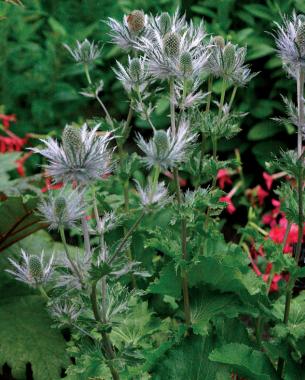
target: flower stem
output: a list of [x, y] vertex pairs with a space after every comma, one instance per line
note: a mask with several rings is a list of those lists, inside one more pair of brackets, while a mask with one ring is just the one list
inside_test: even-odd
[[[191, 326], [191, 322], [190, 303], [189, 299], [188, 280], [188, 276], [186, 270], [181, 270], [182, 286], [184, 306], [185, 321], [187, 326]], [[187, 248], [187, 227], [185, 218], [181, 218], [181, 244], [182, 256], [183, 260], [188, 261]], [[178, 205], [181, 206], [182, 204], [182, 199], [180, 190], [179, 181], [178, 171], [175, 167], [174, 171], [174, 175], [176, 187], [176, 193]]]
[[114, 253], [109, 261], [109, 265], [113, 262], [116, 257], [122, 250], [127, 242], [129, 238], [136, 229], [144, 217], [145, 215], [145, 211], [142, 211], [142, 212], [138, 218], [125, 235], [123, 239], [119, 245], [116, 249]]
[[226, 90], [227, 84], [225, 79], [223, 79], [222, 84], [221, 92], [221, 96], [219, 106], [218, 116], [220, 117], [223, 110], [224, 103], [225, 99]]
[[[302, 142], [302, 132], [304, 124], [304, 106], [303, 102], [304, 84], [304, 70], [299, 66], [297, 81], [297, 93], [298, 115], [298, 132], [297, 149], [299, 160], [298, 164], [299, 166], [297, 182], [298, 190], [298, 236], [296, 249], [295, 254], [295, 258], [296, 266], [298, 266], [300, 256], [302, 247], [304, 218], [303, 213], [303, 160], [302, 149], [303, 151]], [[284, 314], [283, 323], [287, 326], [289, 319], [290, 309], [292, 297], [293, 289], [295, 285], [295, 278], [294, 280], [291, 275], [287, 285], [286, 292], [286, 297]], [[277, 373], [281, 379], [283, 374], [285, 364], [285, 360], [280, 357], [278, 362]]]
[[38, 289], [39, 291], [42, 297], [43, 297], [45, 301], [49, 301], [50, 298], [49, 297], [41, 284], [40, 286], [39, 284]]
[[231, 97], [229, 103], [229, 109], [230, 111], [233, 104], [236, 94], [237, 90], [237, 86], [234, 86], [233, 90], [232, 91]]
[[86, 218], [86, 216], [84, 215], [81, 220], [82, 224], [82, 228], [84, 240], [84, 245], [86, 254], [88, 254], [88, 256], [91, 252], [90, 239], [89, 233], [88, 226]]
[[92, 83], [89, 71], [88, 64], [84, 64], [84, 69], [87, 80], [90, 86]]
[[[107, 333], [103, 331], [102, 330], [101, 336], [102, 334], [102, 339], [104, 348], [105, 350], [107, 360], [108, 358], [108, 363], [107, 363], [111, 373], [113, 380], [119, 380], [120, 378], [118, 371], [115, 369], [112, 363], [112, 360], [115, 359], [115, 353], [114, 353], [111, 341]], [[104, 318], [101, 314], [98, 306], [97, 295], [97, 282], [93, 282], [90, 295], [91, 304], [94, 316], [96, 321], [100, 323], [106, 324], [107, 321]]]
[[73, 261], [73, 260], [71, 257], [67, 244], [65, 236], [64, 228], [60, 226], [59, 230], [62, 242], [64, 246], [65, 252], [68, 260], [75, 273], [79, 279], [81, 284], [84, 285], [83, 279], [82, 276], [77, 267]]
[[211, 102], [212, 96], [213, 78], [212, 76], [209, 76], [208, 81], [208, 93], [209, 93], [207, 98], [206, 109], [205, 111], [206, 113], [210, 111]]
[[170, 98], [170, 106], [171, 124], [171, 128], [174, 135], [176, 134], [175, 117], [175, 106], [174, 101], [175, 93], [174, 80], [172, 79], [171, 78], [169, 82]]

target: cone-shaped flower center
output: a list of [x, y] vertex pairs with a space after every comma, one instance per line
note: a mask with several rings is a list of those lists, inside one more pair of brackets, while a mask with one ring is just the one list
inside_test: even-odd
[[57, 218], [62, 221], [65, 215], [66, 215], [67, 207], [67, 203], [65, 198], [63, 197], [59, 197], [55, 199], [54, 204], [54, 212]]
[[145, 23], [145, 16], [143, 11], [139, 10], [134, 10], [128, 15], [127, 20], [129, 30], [134, 33], [138, 33], [142, 31], [144, 29]]
[[225, 45], [225, 41], [223, 37], [221, 36], [215, 36], [213, 39], [213, 43], [218, 47], [222, 49], [223, 49]]
[[298, 27], [296, 36], [295, 41], [296, 44], [300, 53], [301, 57], [304, 57], [305, 55], [305, 22], [302, 22], [300, 26]]
[[130, 61], [130, 68], [129, 66], [130, 71], [130, 75], [133, 81], [139, 81], [139, 79], [141, 75], [141, 64], [139, 59], [137, 58], [135, 58]]
[[163, 12], [160, 17], [160, 30], [162, 35], [165, 35], [170, 30], [171, 26], [171, 20], [170, 16], [167, 12]]
[[162, 130], [160, 130], [155, 132], [153, 139], [157, 152], [158, 156], [162, 159], [163, 157], [167, 155], [169, 148], [169, 142], [168, 137], [166, 132]]
[[191, 74], [193, 70], [192, 61], [192, 57], [190, 53], [189, 52], [185, 52], [181, 54], [180, 61], [180, 68], [184, 75], [189, 75]]
[[62, 136], [63, 147], [66, 153], [70, 158], [74, 158], [80, 151], [83, 143], [81, 137], [81, 133], [80, 129], [72, 126], [67, 125], [64, 130]]
[[32, 277], [37, 281], [41, 280], [41, 279], [43, 276], [43, 270], [41, 262], [39, 258], [35, 255], [31, 255], [29, 258], [29, 272]]
[[235, 46], [230, 43], [229, 43], [224, 47], [223, 54], [223, 58], [224, 68], [227, 74], [233, 71], [234, 70], [235, 58]]
[[164, 50], [165, 54], [169, 56], [170, 57], [178, 56], [180, 51], [180, 38], [179, 34], [172, 32], [174, 33], [169, 32], [171, 33], [168, 33], [164, 36], [163, 41]]

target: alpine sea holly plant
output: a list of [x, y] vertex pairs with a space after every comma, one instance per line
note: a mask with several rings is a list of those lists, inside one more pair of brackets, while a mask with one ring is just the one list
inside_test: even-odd
[[[72, 335], [67, 347], [74, 362], [66, 371], [67, 379], [227, 379], [231, 378], [264, 379], [302, 379], [305, 351], [305, 317], [304, 294], [295, 292], [295, 284], [305, 273], [299, 265], [302, 250], [304, 215], [303, 181], [304, 161], [302, 143], [304, 135], [304, 108], [305, 16], [295, 15], [275, 27], [276, 46], [285, 68], [297, 82], [297, 106], [286, 100], [289, 116], [298, 129], [297, 151], [284, 152], [270, 164], [270, 168], [279, 168], [292, 179], [278, 189], [288, 222], [283, 247], [267, 237], [250, 207], [247, 222], [231, 243], [226, 241], [222, 233], [224, 208], [231, 205], [231, 197], [246, 188], [239, 155], [235, 159], [221, 160], [218, 151], [218, 143], [239, 133], [240, 120], [247, 115], [233, 110], [237, 90], [246, 85], [255, 75], [246, 63], [246, 48], [235, 45], [221, 36], [208, 36], [202, 23], [189, 22], [177, 11], [173, 16], [166, 12], [156, 16], [147, 15], [136, 9], [119, 21], [108, 19], [110, 41], [128, 53], [125, 62], [117, 62], [113, 70], [125, 93], [130, 107], [125, 120], [118, 121], [109, 112], [103, 100], [104, 83], [93, 69], [95, 61], [103, 55], [101, 45], [85, 40], [76, 42], [76, 46], [65, 46], [75, 63], [82, 66], [89, 86], [80, 92], [101, 107], [102, 117], [96, 115], [82, 125], [75, 123], [65, 126], [60, 142], [50, 137], [31, 150], [43, 156], [45, 173], [62, 189], [49, 192], [37, 208], [42, 221], [61, 238], [65, 253], [46, 258], [43, 253], [21, 251], [21, 262], [10, 260], [12, 267], [8, 272], [41, 293], [56, 327], [68, 329]], [[154, 119], [158, 98], [168, 99], [168, 126], [166, 130], [159, 128]], [[217, 184], [221, 171], [237, 170], [239, 180], [227, 195]], [[298, 238], [292, 254], [284, 254], [289, 233], [293, 225], [298, 225]], [[252, 257], [259, 254], [268, 260], [269, 272], [262, 276]], [[133, 131], [137, 119], [142, 120], [146, 133]], [[274, 294], [273, 280], [277, 275], [282, 279]], [[68, 239], [78, 247], [77, 253], [67, 244]], [[215, 92], [215, 83], [221, 90], [219, 97]], [[189, 187], [183, 192], [184, 177]]]

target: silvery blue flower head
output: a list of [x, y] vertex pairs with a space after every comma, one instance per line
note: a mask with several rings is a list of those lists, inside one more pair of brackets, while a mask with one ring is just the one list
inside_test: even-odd
[[136, 142], [139, 147], [145, 155], [142, 159], [148, 168], [151, 168], [157, 165], [164, 170], [175, 167], [187, 159], [187, 154], [197, 138], [197, 135], [190, 131], [189, 124], [186, 120], [182, 120], [176, 133], [171, 128], [166, 131], [162, 130], [155, 130], [153, 138], [151, 138], [147, 143], [142, 136], [138, 134]]
[[143, 92], [147, 86], [149, 81], [149, 74], [147, 69], [146, 58], [144, 57], [140, 57], [132, 58], [128, 55], [128, 64], [125, 68], [120, 62], [117, 62], [117, 68], [113, 69], [116, 75], [117, 79], [121, 82], [127, 93], [129, 93], [139, 87], [140, 92]]
[[137, 42], [140, 36], [145, 35], [148, 18], [143, 11], [139, 10], [135, 10], [128, 15], [124, 15], [123, 22], [119, 22], [109, 17], [106, 22], [110, 29], [110, 35], [112, 42], [120, 47], [125, 50], [129, 50], [134, 49]]
[[223, 38], [219, 36], [215, 36], [210, 43], [214, 44], [209, 48], [210, 54], [206, 66], [207, 71], [212, 75], [218, 78], [222, 78], [230, 83], [239, 87], [244, 86], [257, 74], [255, 73], [251, 73], [249, 66], [245, 64], [247, 49], [244, 47], [239, 47], [229, 42], [225, 45]]
[[283, 19], [283, 25], [276, 23], [275, 40], [276, 45], [278, 53], [285, 67], [289, 73], [295, 76], [297, 71], [298, 67], [305, 67], [305, 15], [298, 15], [294, 12], [291, 18], [285, 17]]
[[165, 186], [164, 182], [156, 183], [158, 184], [154, 185], [150, 179], [149, 181], [145, 188], [142, 187], [138, 181], [135, 181], [136, 187], [137, 190], [139, 195], [141, 204], [143, 208], [147, 208], [153, 205], [158, 205], [156, 206], [161, 207], [166, 204], [172, 199], [169, 195], [168, 190]]
[[38, 210], [39, 214], [43, 217], [44, 222], [49, 223], [49, 229], [70, 228], [75, 226], [77, 222], [81, 219], [84, 214], [83, 195], [84, 192], [78, 189], [70, 190], [65, 188], [59, 192], [55, 192], [55, 194], [49, 195], [47, 199], [42, 201], [38, 206]]
[[74, 59], [76, 63], [88, 64], [98, 59], [101, 55], [101, 51], [102, 51], [101, 47], [93, 42], [91, 44], [86, 38], [83, 42], [76, 41], [76, 47], [74, 48], [69, 47], [67, 44], [62, 45], [69, 51], [69, 52]]
[[152, 76], [159, 79], [164, 80], [172, 78], [195, 77], [201, 73], [208, 58], [209, 53], [206, 44], [203, 42], [206, 35], [202, 21], [198, 27], [194, 26], [192, 22], [186, 24], [185, 17], [180, 18], [177, 12], [171, 17], [167, 14], [162, 14], [153, 19], [151, 17], [147, 35], [140, 38], [136, 45], [138, 50], [142, 51], [147, 57], [147, 61], [148, 69]]
[[42, 149], [33, 147], [33, 151], [42, 155], [50, 162], [45, 166], [47, 171], [48, 175], [52, 177], [55, 182], [75, 182], [80, 185], [84, 185], [98, 179], [107, 174], [111, 171], [111, 159], [112, 151], [108, 149], [109, 142], [113, 139], [108, 133], [102, 136], [97, 136], [98, 125], [89, 131], [86, 124], [81, 128], [67, 125], [64, 130], [62, 136], [62, 142], [61, 146], [56, 140], [49, 138], [41, 141], [47, 146]]
[[34, 288], [47, 283], [50, 279], [53, 273], [53, 261], [54, 257], [52, 256], [48, 262], [45, 262], [44, 257], [44, 252], [39, 256], [34, 255], [30, 255], [23, 250], [21, 250], [22, 261], [21, 265], [9, 257], [10, 262], [14, 268], [13, 270], [7, 268], [6, 272], [12, 274], [16, 280], [25, 283]]

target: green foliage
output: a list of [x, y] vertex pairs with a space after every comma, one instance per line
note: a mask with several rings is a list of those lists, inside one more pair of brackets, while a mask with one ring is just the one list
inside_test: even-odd
[[[7, 363], [12, 369], [13, 376], [18, 379], [24, 378], [26, 370], [26, 364], [30, 362], [35, 380], [53, 380], [59, 377], [63, 368], [66, 368], [69, 363], [69, 359], [67, 354], [64, 340], [59, 331], [51, 329], [51, 320], [47, 312], [44, 307], [45, 306], [40, 296], [30, 294], [14, 295], [14, 289], [6, 287], [5, 293], [10, 295], [7, 297], [1, 297], [0, 308], [0, 352], [0, 365]], [[4, 293], [3, 287], [1, 293]]]

